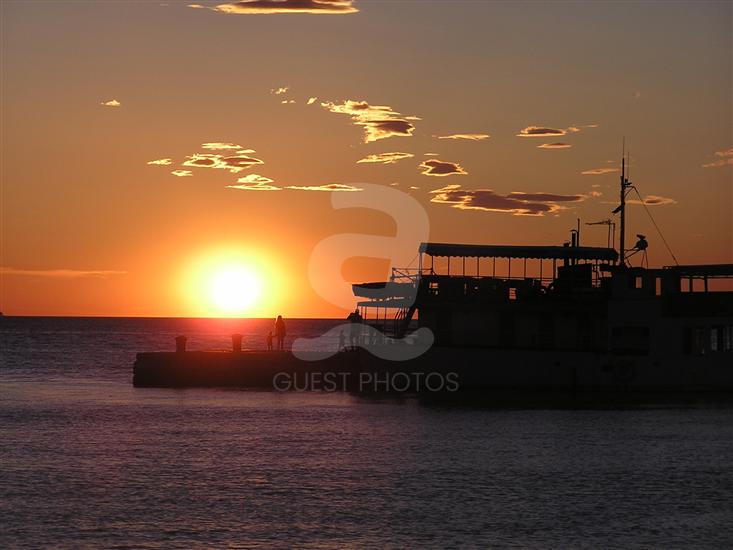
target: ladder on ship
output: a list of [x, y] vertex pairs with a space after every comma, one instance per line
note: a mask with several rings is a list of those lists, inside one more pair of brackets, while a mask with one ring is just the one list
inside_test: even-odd
[[395, 338], [403, 338], [408, 329], [413, 316], [416, 310], [416, 304], [414, 303], [408, 308], [401, 308], [395, 316], [393, 333]]

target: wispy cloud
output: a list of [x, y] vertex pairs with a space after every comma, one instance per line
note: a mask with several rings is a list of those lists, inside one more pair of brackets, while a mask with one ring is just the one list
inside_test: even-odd
[[463, 134], [454, 134], [442, 136], [438, 136], [438, 139], [461, 140], [468, 140], [477, 141], [484, 140], [490, 138], [490, 134], [474, 133], [467, 133]]
[[250, 174], [240, 178], [236, 181], [241, 184], [268, 184], [274, 181], [270, 178], [256, 174]]
[[241, 184], [225, 186], [228, 188], [241, 190], [258, 191], [280, 191], [283, 189], [279, 187], [267, 184], [255, 183], [257, 184]]
[[[241, 150], [244, 148], [240, 145], [228, 142], [208, 142], [201, 145], [202, 149], [209, 150]], [[250, 154], [256, 151], [249, 149], [245, 151]]]
[[556, 142], [552, 143], [545, 143], [537, 146], [537, 148], [546, 149], [566, 149], [572, 147], [572, 145], [570, 144], [559, 142]]
[[289, 86], [285, 86], [283, 87], [275, 88], [270, 91], [275, 95], [281, 95], [285, 93], [289, 90]]
[[280, 187], [272, 185], [273, 181], [272, 179], [256, 174], [250, 174], [237, 180], [238, 184], [236, 185], [230, 185], [226, 187], [230, 188], [243, 190], [272, 191], [281, 190]]
[[307, 101], [307, 105], [310, 105], [316, 102], [318, 98], [316, 97], [309, 97], [309, 98]]
[[[646, 195], [643, 199], [643, 203], [649, 206], [659, 206], [666, 205], [675, 204], [678, 202], [674, 199], [669, 197], [654, 195]], [[625, 202], [628, 204], [642, 205], [642, 201], [635, 199], [629, 199]]]
[[189, 170], [172, 170], [171, 174], [178, 177], [192, 177], [193, 173]]
[[421, 173], [422, 175], [442, 177], [452, 175], [467, 175], [467, 172], [458, 163], [433, 159], [426, 160], [419, 164], [418, 168], [422, 169]]
[[331, 184], [317, 185], [293, 186], [285, 186], [286, 189], [309, 191], [327, 191], [338, 192], [342, 191], [349, 192], [362, 191], [363, 189], [350, 185], [338, 183], [329, 183]]
[[449, 185], [429, 192], [433, 195], [431, 202], [450, 205], [454, 208], [462, 210], [473, 210], [510, 213], [514, 215], [535, 216], [541, 216], [547, 213], [554, 213], [566, 207], [559, 203], [579, 202], [586, 199], [586, 195], [567, 195], [539, 192], [535, 193], [513, 192], [506, 195], [497, 194], [493, 190], [487, 189], [468, 190], [462, 189], [460, 185]]
[[707, 168], [720, 167], [728, 165], [733, 165], [733, 148], [729, 149], [715, 152], [714, 155], [716, 159], [708, 163], [702, 165], [703, 168]]
[[579, 127], [573, 126], [566, 128], [556, 128], [536, 126], [528, 126], [520, 131], [516, 136], [521, 137], [546, 137], [563, 136], [571, 133], [575, 133], [580, 131]]
[[233, 173], [237, 173], [257, 165], [265, 164], [262, 160], [242, 154], [238, 154], [227, 156], [219, 154], [197, 153], [187, 157], [182, 165], [187, 167], [224, 169]]
[[296, 103], [296, 101], [291, 99], [292, 100], [289, 100], [285, 99], [281, 101], [281, 104], [292, 104]]
[[354, 124], [364, 127], [365, 133], [364, 143], [372, 142], [394, 136], [403, 137], [412, 136], [415, 128], [410, 121], [421, 120], [416, 116], [404, 116], [387, 106], [379, 106], [371, 105], [365, 101], [347, 100], [340, 104], [329, 102], [321, 103], [321, 106], [333, 113], [344, 114], [350, 116]]
[[162, 159], [152, 160], [147, 162], [148, 165], [162, 165], [166, 166], [172, 164], [172, 159], [168, 158], [164, 158]]
[[357, 161], [357, 163], [371, 163], [392, 164], [404, 159], [414, 157], [414, 155], [410, 153], [400, 152], [384, 152], [386, 153], [372, 154]]
[[602, 175], [614, 173], [621, 171], [619, 168], [601, 167], [602, 168], [597, 168], [586, 170], [581, 172], [582, 175]]
[[84, 270], [62, 269], [35, 270], [33, 269], [21, 269], [10, 267], [0, 267], [0, 274], [7, 275], [29, 276], [38, 277], [71, 278], [94, 277], [99, 277], [104, 278], [110, 276], [126, 274], [126, 271], [108, 270]]
[[242, 1], [220, 4], [211, 9], [217, 11], [230, 14], [285, 14], [292, 13], [315, 14], [346, 14], [355, 13], [359, 11], [354, 5], [354, 0], [240, 0]]
[[108, 107], [119, 107], [122, 105], [119, 101], [115, 99], [111, 99], [111, 100], [104, 101], [100, 103], [100, 105]]

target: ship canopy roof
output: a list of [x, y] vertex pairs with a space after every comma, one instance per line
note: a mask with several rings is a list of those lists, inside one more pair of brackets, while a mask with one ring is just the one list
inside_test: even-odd
[[421, 243], [419, 251], [430, 256], [439, 257], [487, 257], [541, 259], [566, 259], [616, 261], [618, 254], [613, 248], [597, 247], [545, 246], [480, 245], [470, 244], [432, 243]]

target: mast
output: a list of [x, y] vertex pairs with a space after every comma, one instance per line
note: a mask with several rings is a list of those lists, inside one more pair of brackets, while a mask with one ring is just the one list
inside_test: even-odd
[[625, 265], [625, 203], [626, 187], [625, 164], [625, 157], [622, 153], [622, 170], [620, 178], [620, 204], [619, 208], [620, 214], [620, 226], [619, 261], [620, 265]]
[[619, 255], [617, 261], [618, 265], [626, 266], [625, 257], [625, 210], [626, 202], [625, 200], [628, 188], [632, 187], [632, 183], [628, 180], [627, 175], [626, 157], [625, 144], [622, 154], [622, 169], [620, 179], [620, 203], [618, 207], [612, 211], [613, 214], [620, 214], [620, 232]]

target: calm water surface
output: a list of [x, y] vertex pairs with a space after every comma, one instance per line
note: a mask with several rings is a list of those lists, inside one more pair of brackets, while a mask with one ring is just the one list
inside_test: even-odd
[[[131, 369], [135, 351], [171, 349], [173, 335], [188, 334], [192, 348], [225, 348], [230, 332], [243, 332], [246, 345], [260, 347], [271, 321], [0, 318], [0, 548], [10, 548], [385, 547], [678, 548], [682, 547], [727, 548], [733, 547], [733, 409], [660, 409], [625, 411], [503, 410], [423, 404], [414, 399], [390, 400], [365, 399], [345, 394], [286, 394], [248, 391], [136, 389], [131, 386]], [[291, 335], [315, 336], [334, 324], [327, 321], [291, 321], [288, 326]]]

